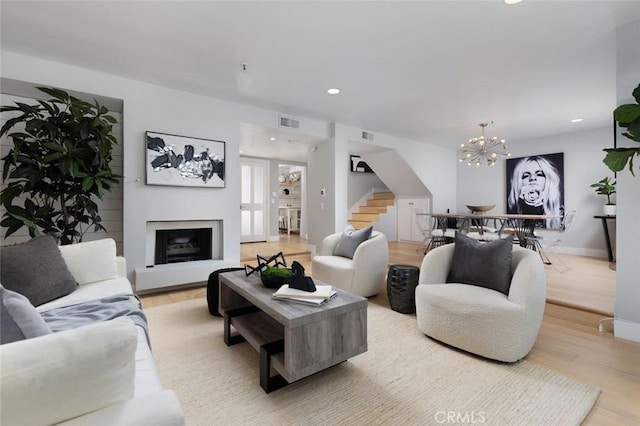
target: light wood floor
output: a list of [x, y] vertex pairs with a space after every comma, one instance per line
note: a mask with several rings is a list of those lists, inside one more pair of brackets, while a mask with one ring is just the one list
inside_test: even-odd
[[[560, 254], [553, 257], [554, 262], [557, 257], [569, 268], [563, 272], [559, 272], [553, 265], [546, 265], [547, 277], [547, 300], [552, 303], [573, 307], [601, 314], [607, 317], [613, 316], [615, 295], [615, 272], [609, 268], [609, 262], [604, 259]], [[287, 260], [294, 254], [302, 254], [307, 252], [306, 241], [302, 240], [296, 235], [290, 235], [282, 234], [279, 242], [241, 244], [241, 261], [251, 264], [256, 265], [256, 253], [266, 257], [281, 251], [285, 254]], [[405, 264], [420, 267], [423, 257], [424, 245], [398, 242], [389, 242], [390, 253], [388, 265]], [[313, 274], [308, 268], [309, 276]], [[306, 267], [311, 268], [311, 264], [307, 266], [301, 262]]]
[[[575, 256], [561, 255], [563, 260], [571, 269], [559, 274], [552, 266], [547, 266], [548, 296], [542, 327], [535, 345], [526, 360], [603, 390], [594, 408], [585, 421], [584, 425], [640, 425], [640, 344], [613, 337], [610, 321], [604, 321], [605, 332], [598, 332], [598, 325], [603, 318], [612, 316], [615, 293], [615, 272], [610, 270], [608, 262], [598, 259]], [[306, 251], [306, 243], [295, 236], [282, 236], [278, 243], [262, 243], [242, 244], [241, 249], [242, 263], [256, 264], [256, 254], [267, 256], [283, 251], [289, 264], [297, 259], [304, 267], [306, 274], [312, 276], [310, 255]], [[202, 287], [142, 296], [143, 306], [149, 307], [191, 299], [205, 297], [206, 290]], [[406, 264], [420, 266], [423, 256], [421, 245], [391, 242], [389, 264]], [[373, 303], [388, 307], [386, 290], [368, 300]], [[571, 306], [583, 306], [579, 310]]]

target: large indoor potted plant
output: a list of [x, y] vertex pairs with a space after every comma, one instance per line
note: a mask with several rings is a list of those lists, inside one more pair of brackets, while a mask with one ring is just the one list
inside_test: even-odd
[[[614, 119], [619, 127], [626, 129], [623, 136], [636, 142], [640, 143], [640, 84], [633, 90], [632, 95], [637, 103], [633, 104], [627, 104], [621, 105], [614, 110]], [[634, 148], [612, 148], [604, 149], [607, 153], [603, 161], [609, 168], [612, 172], [620, 172], [628, 165], [629, 170], [635, 177], [633, 161], [634, 156], [640, 156], [640, 147]]]
[[38, 100], [37, 106], [17, 102], [12, 106], [1, 106], [0, 112], [6, 113], [10, 117], [0, 130], [0, 137], [8, 134], [14, 145], [3, 159], [3, 179], [7, 185], [0, 193], [0, 201], [6, 210], [0, 223], [6, 229], [5, 238], [23, 227], [28, 228], [30, 236], [34, 237], [43, 233], [53, 235], [62, 245], [82, 241], [83, 236], [92, 226], [95, 231], [107, 230], [102, 225], [95, 198], [100, 199], [118, 183], [118, 176], [113, 173], [110, 167], [113, 147], [118, 143], [111, 130], [116, 119], [108, 114], [108, 110], [97, 102], [89, 103], [72, 96], [63, 90], [41, 87], [37, 89], [53, 98], [48, 100]]
[[611, 195], [616, 194], [616, 181], [611, 180], [611, 178], [607, 176], [598, 182], [591, 184], [590, 187], [596, 188], [595, 190], [597, 194], [601, 195], [605, 195], [607, 198], [607, 202], [603, 208], [603, 214], [609, 216], [616, 216], [616, 206], [611, 199]]

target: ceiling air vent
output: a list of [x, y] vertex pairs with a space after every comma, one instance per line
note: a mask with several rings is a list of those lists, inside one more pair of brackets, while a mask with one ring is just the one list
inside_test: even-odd
[[299, 120], [294, 119], [282, 116], [280, 116], [279, 119], [279, 126], [289, 128], [298, 129], [300, 128], [300, 124]]
[[364, 131], [362, 131], [362, 139], [369, 140], [373, 140], [374, 138], [374, 134], [370, 132]]

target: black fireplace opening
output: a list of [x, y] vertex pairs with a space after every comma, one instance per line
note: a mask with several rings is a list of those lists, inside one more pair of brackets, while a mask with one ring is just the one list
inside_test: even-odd
[[163, 264], [204, 260], [212, 259], [212, 228], [195, 228], [193, 229], [182, 229], [156, 230], [155, 259], [155, 264]]

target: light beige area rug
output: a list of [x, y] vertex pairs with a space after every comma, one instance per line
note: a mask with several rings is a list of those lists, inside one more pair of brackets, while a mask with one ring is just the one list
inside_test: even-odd
[[599, 390], [525, 361], [510, 365], [491, 362], [451, 349], [428, 338], [418, 331], [414, 316], [401, 314], [371, 303], [368, 309], [368, 351], [334, 367], [268, 394], [259, 386], [259, 354], [245, 342], [228, 348], [223, 341], [223, 319], [208, 315], [205, 298], [147, 309], [154, 357], [164, 386], [176, 392], [183, 406], [188, 425], [405, 425], [410, 424], [565, 425], [579, 424], [588, 414], [599, 395]]

